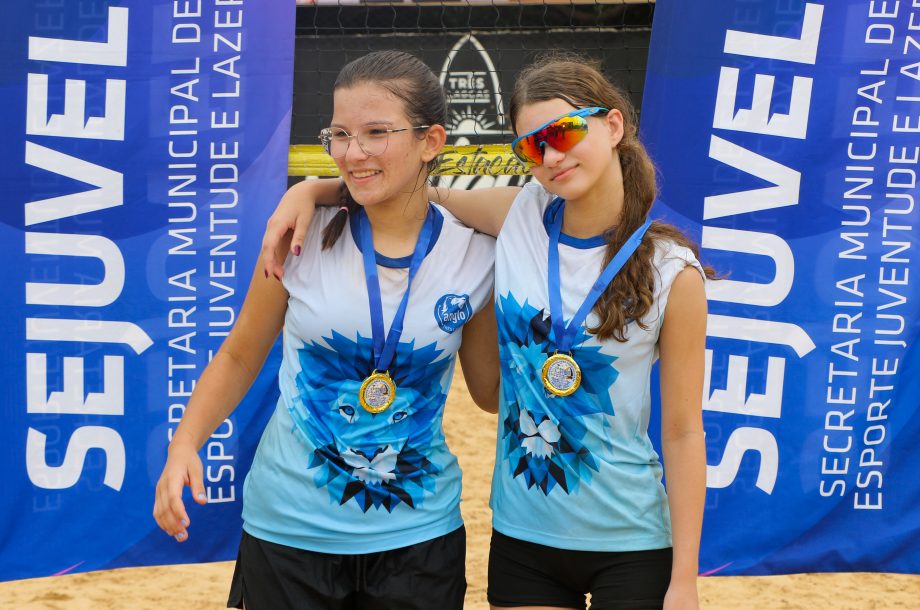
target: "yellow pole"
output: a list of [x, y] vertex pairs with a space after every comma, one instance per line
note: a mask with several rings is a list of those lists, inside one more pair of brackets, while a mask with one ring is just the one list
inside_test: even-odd
[[[475, 175], [526, 175], [530, 173], [527, 167], [520, 163], [511, 151], [509, 144], [446, 146], [441, 156], [441, 163], [433, 175], [446, 176]], [[339, 176], [338, 170], [331, 157], [325, 154], [321, 145], [294, 145], [289, 148], [288, 176]]]

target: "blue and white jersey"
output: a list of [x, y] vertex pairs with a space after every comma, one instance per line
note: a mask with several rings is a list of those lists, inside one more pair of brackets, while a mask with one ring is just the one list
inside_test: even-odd
[[[572, 354], [582, 370], [581, 386], [570, 396], [560, 397], [545, 391], [540, 372], [554, 345], [547, 286], [547, 257], [549, 240], [545, 219], [555, 197], [532, 181], [517, 197], [501, 230], [496, 249], [495, 288], [502, 370], [502, 389], [499, 414], [497, 452], [491, 499], [494, 529], [508, 536], [557, 548], [592, 551], [626, 551], [664, 548], [671, 545], [670, 521], [659, 458], [647, 434], [650, 411], [650, 370], [657, 357], [657, 343], [670, 288], [676, 275], [689, 264], [703, 271], [690, 250], [671, 243], [658, 243], [654, 261], [657, 271], [654, 304], [644, 320], [646, 331], [633, 322], [628, 325], [625, 344], [612, 340], [600, 342], [583, 328], [597, 325], [597, 316], [592, 312], [574, 340]], [[559, 247], [563, 307], [566, 324], [572, 318], [601, 272], [606, 247], [602, 236], [579, 239], [562, 234]]]
[[[362, 257], [355, 231], [347, 227], [331, 250], [321, 251], [321, 232], [337, 209], [318, 208], [300, 257], [289, 257], [285, 265], [284, 285], [290, 295], [283, 333], [283, 358], [279, 376], [281, 397], [263, 435], [244, 486], [244, 529], [255, 537], [275, 543], [319, 552], [353, 554], [374, 552], [407, 546], [447, 534], [462, 525], [460, 510], [461, 473], [456, 459], [444, 442], [442, 416], [464, 324], [491, 299], [495, 240], [467, 228], [442, 208], [434, 207], [435, 223], [429, 249], [413, 281], [401, 338], [389, 372], [397, 387], [395, 402], [386, 410], [376, 415], [362, 409], [357, 396], [361, 383], [374, 370], [370, 310]], [[384, 323], [387, 332], [406, 287], [410, 257], [394, 259], [377, 254]]]

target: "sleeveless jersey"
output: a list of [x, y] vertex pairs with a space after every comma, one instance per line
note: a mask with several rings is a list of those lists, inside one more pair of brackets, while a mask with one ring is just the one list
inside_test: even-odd
[[[283, 284], [290, 294], [283, 332], [283, 358], [279, 373], [280, 399], [262, 437], [244, 487], [244, 529], [253, 536], [271, 542], [319, 552], [349, 554], [368, 553], [404, 547], [449, 533], [462, 525], [460, 510], [461, 471], [443, 436], [442, 416], [464, 324], [490, 300], [495, 241], [466, 227], [440, 207], [434, 206], [435, 223], [429, 248], [412, 283], [403, 331], [389, 372], [397, 387], [395, 402], [386, 410], [375, 415], [363, 409], [358, 400], [359, 385], [374, 370], [370, 310], [363, 263], [354, 218], [330, 250], [321, 251], [321, 231], [338, 210], [318, 208], [300, 256], [287, 258]], [[386, 332], [405, 291], [410, 257], [390, 258], [376, 254]]]
[[[670, 288], [676, 275], [689, 264], [703, 271], [690, 250], [669, 242], [657, 243], [654, 264], [657, 269], [654, 302], [644, 321], [647, 331], [631, 321], [626, 330], [627, 343], [611, 340], [600, 342], [584, 330], [597, 324], [597, 316], [592, 311], [574, 341], [572, 354], [582, 371], [581, 386], [568, 397], [554, 396], [545, 390], [541, 378], [543, 363], [554, 352], [547, 283], [548, 232], [546, 228], [551, 206], [562, 204], [537, 183], [528, 183], [516, 199], [501, 230], [496, 249], [495, 288], [502, 370], [502, 388], [498, 426], [498, 443], [491, 498], [494, 529], [508, 536], [557, 548], [592, 551], [628, 551], [664, 548], [671, 545], [670, 521], [659, 458], [647, 434], [650, 411], [650, 370], [657, 357], [657, 343]], [[563, 310], [567, 325], [600, 275], [606, 246], [602, 236], [582, 240], [562, 234], [559, 247]]]

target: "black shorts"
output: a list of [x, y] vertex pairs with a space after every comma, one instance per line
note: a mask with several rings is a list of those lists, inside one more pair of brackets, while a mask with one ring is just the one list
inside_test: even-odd
[[585, 593], [591, 593], [591, 610], [652, 610], [662, 608], [664, 597], [670, 582], [672, 555], [672, 548], [643, 551], [619, 552], [599, 552], [564, 550], [515, 539], [493, 530], [488, 567], [488, 602], [497, 607], [550, 606], [585, 609]]
[[308, 551], [264, 541], [243, 533], [227, 607], [251, 610], [428, 610], [432, 609], [462, 610], [466, 587], [465, 572], [466, 530], [462, 527], [453, 532], [434, 539], [399, 549], [358, 555], [330, 554]]

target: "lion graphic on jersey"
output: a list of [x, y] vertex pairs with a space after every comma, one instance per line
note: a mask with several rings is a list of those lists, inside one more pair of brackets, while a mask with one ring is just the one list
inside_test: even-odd
[[520, 305], [510, 293], [499, 299], [500, 314], [498, 326], [503, 379], [512, 381], [502, 384], [503, 400], [508, 414], [501, 423], [502, 449], [508, 457], [513, 477], [522, 477], [529, 489], [538, 489], [547, 495], [558, 487], [568, 494], [574, 492], [582, 481], [588, 482], [599, 467], [594, 456], [601, 448], [588, 446], [595, 435], [589, 434], [589, 424], [603, 428], [609, 427], [608, 418], [615, 414], [608, 390], [619, 374], [612, 365], [616, 357], [603, 354], [598, 346], [585, 345], [589, 335], [581, 328], [573, 344], [573, 354], [582, 371], [582, 383], [574, 393], [563, 398], [546, 392], [541, 379], [541, 371], [546, 358], [554, 352], [552, 323], [544, 309], [538, 310], [526, 301]]
[[315, 448], [306, 467], [316, 470], [313, 482], [319, 487], [327, 487], [332, 500], [342, 506], [352, 500], [366, 512], [371, 508], [393, 511], [400, 503], [414, 509], [424, 501], [425, 494], [433, 492], [439, 468], [430, 461], [426, 452], [440, 432], [441, 406], [445, 398], [440, 382], [452, 362], [447, 358], [436, 360], [442, 352], [432, 344], [416, 349], [413, 342], [399, 343], [390, 373], [397, 387], [394, 403], [385, 411], [374, 415], [361, 407], [357, 396], [361, 383], [373, 370], [371, 339], [356, 335], [356, 342], [334, 331], [324, 340], [327, 346], [312, 342], [299, 349], [300, 370], [296, 379], [299, 394], [290, 410], [296, 430], [306, 436]]

